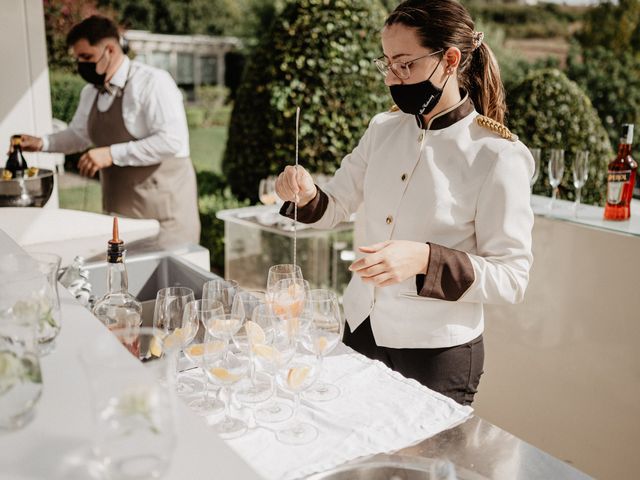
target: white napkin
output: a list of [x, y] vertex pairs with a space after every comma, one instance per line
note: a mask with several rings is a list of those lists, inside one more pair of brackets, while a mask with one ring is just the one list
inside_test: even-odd
[[[331, 401], [311, 403], [303, 399], [298, 414], [302, 420], [309, 421], [318, 427], [319, 435], [312, 443], [301, 446], [284, 445], [277, 440], [272, 431], [261, 427], [253, 429], [241, 437], [226, 442], [235, 450], [258, 472], [268, 479], [295, 479], [332, 468], [358, 457], [397, 450], [412, 445], [460, 423], [468, 418], [473, 410], [423, 386], [414, 380], [408, 379], [386, 367], [383, 363], [369, 359], [357, 353], [350, 353], [324, 358], [321, 381], [330, 381], [343, 391], [340, 397]], [[276, 425], [273, 429], [282, 428], [286, 423]]]

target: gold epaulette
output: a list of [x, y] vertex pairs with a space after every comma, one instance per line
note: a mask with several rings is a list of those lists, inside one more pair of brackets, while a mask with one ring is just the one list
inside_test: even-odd
[[507, 127], [500, 123], [488, 117], [481, 115], [479, 115], [476, 120], [477, 124], [482, 127], [486, 128], [491, 131], [497, 134], [503, 138], [514, 142], [518, 140], [518, 136], [512, 133]]
[[398, 106], [394, 104], [390, 107], [389, 112], [396, 112], [400, 110]]

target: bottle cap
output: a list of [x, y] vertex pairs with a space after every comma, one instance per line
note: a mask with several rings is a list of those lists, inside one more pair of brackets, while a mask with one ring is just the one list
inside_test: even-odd
[[122, 258], [124, 253], [124, 243], [119, 237], [118, 218], [114, 216], [113, 222], [113, 226], [112, 239], [108, 243], [107, 259], [109, 263], [118, 263], [122, 262]]
[[17, 146], [21, 144], [21, 135], [12, 135], [11, 138], [11, 145], [13, 146]]

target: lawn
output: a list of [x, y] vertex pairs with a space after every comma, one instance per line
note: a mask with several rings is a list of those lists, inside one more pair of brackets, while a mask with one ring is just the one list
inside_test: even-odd
[[[227, 138], [227, 126], [214, 126], [207, 128], [195, 128], [190, 130], [190, 148], [192, 161], [197, 171], [212, 171], [216, 173], [221, 173], [222, 158]], [[89, 181], [83, 186], [75, 186], [68, 188], [60, 188], [59, 195], [61, 208], [90, 211], [101, 213], [101, 195], [99, 183], [94, 181]]]

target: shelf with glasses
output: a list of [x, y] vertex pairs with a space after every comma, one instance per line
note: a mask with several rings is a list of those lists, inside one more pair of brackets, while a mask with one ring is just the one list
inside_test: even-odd
[[[235, 279], [246, 288], [255, 289], [264, 289], [263, 272], [272, 264], [291, 263], [293, 256], [293, 248], [294, 234], [291, 220], [279, 215], [277, 205], [255, 206], [219, 211], [217, 217], [225, 222], [225, 277]], [[314, 288], [330, 288], [341, 293], [350, 279], [349, 265], [354, 259], [352, 246], [354, 221], [340, 223], [331, 230], [320, 230], [298, 223], [297, 250], [298, 260], [307, 278]]]
[[568, 222], [583, 226], [590, 227], [617, 233], [631, 235], [640, 237], [640, 202], [633, 200], [631, 204], [631, 219], [623, 221], [608, 221], [603, 218], [605, 208], [597, 206], [580, 204], [576, 210], [574, 202], [560, 199], [556, 199], [552, 205], [551, 198], [538, 195], [532, 195], [531, 199], [531, 203], [533, 210], [536, 215], [543, 216], [547, 218]]

